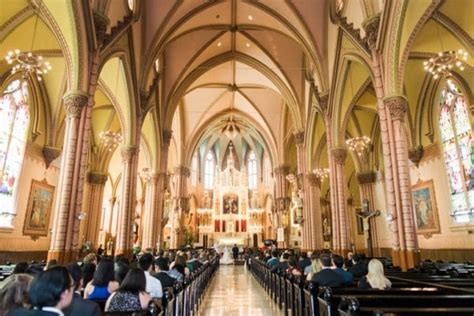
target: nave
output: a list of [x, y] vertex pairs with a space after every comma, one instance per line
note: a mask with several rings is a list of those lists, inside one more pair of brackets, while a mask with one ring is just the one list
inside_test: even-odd
[[284, 315], [265, 292], [245, 266], [241, 265], [221, 265], [215, 274], [207, 289], [198, 315], [201, 316], [215, 316], [250, 315], [254, 316], [275, 315]]

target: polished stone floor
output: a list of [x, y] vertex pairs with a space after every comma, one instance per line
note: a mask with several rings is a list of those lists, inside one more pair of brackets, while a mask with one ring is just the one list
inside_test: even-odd
[[278, 308], [273, 302], [251, 274], [246, 270], [244, 266], [221, 265], [216, 273], [207, 289], [198, 315], [207, 316], [231, 316], [235, 315], [242, 316], [251, 316], [282, 315]]

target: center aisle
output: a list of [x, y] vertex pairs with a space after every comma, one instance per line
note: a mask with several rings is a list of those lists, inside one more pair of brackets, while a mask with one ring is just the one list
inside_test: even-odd
[[246, 270], [244, 266], [225, 265], [221, 265], [212, 279], [205, 295], [198, 315], [207, 316], [224, 316], [238, 315], [244, 316], [283, 315], [267, 294], [250, 273]]

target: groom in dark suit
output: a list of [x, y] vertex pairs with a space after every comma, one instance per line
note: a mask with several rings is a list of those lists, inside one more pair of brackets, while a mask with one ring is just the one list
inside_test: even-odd
[[232, 247], [233, 259], [236, 260], [238, 259], [239, 249], [235, 243], [233, 249]]

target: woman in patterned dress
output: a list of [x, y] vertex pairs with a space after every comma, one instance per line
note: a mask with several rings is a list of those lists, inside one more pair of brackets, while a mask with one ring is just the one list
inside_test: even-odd
[[147, 308], [151, 298], [149, 294], [145, 292], [146, 286], [146, 280], [144, 271], [138, 268], [134, 268], [129, 271], [119, 287], [108, 299], [106, 303], [105, 310], [107, 312], [138, 312]]

